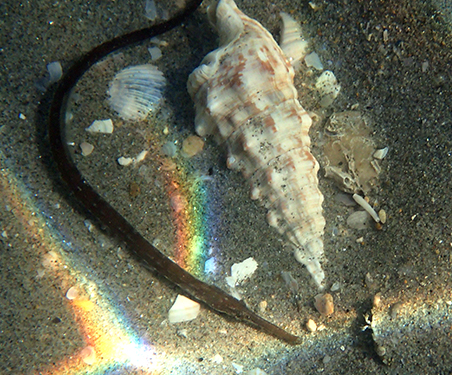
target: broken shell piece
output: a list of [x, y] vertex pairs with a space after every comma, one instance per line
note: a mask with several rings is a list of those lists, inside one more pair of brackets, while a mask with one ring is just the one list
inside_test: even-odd
[[332, 71], [326, 70], [318, 77], [315, 85], [320, 95], [320, 100], [319, 105], [324, 108], [330, 106], [336, 98], [340, 91], [340, 87], [334, 74]]
[[178, 295], [173, 305], [169, 311], [168, 316], [168, 320], [171, 324], [183, 322], [192, 320], [196, 318], [199, 314], [200, 310], [200, 304], [194, 301], [193, 301], [182, 295]]
[[370, 218], [369, 214], [365, 211], [356, 211], [351, 214], [347, 219], [347, 225], [351, 228], [359, 230], [363, 230], [371, 228], [370, 227]]
[[281, 48], [286, 56], [287, 56], [292, 66], [296, 68], [298, 65], [300, 60], [306, 56], [308, 46], [308, 42], [302, 38], [301, 34], [301, 30], [298, 22], [296, 22], [289, 14], [282, 12], [280, 14], [283, 24], [283, 29], [281, 33], [282, 37], [280, 43]]
[[84, 129], [88, 132], [95, 133], [97, 133], [109, 134], [113, 133], [114, 127], [113, 128], [113, 123], [111, 119], [106, 119], [104, 120], [95, 120], [89, 127]]
[[47, 65], [47, 69], [49, 73], [50, 76], [49, 81], [49, 85], [56, 82], [62, 77], [63, 73], [62, 67], [60, 62], [56, 61], [57, 62], [52, 62]]
[[66, 298], [70, 300], [78, 299], [79, 295], [78, 291], [76, 287], [72, 287], [70, 288], [69, 288], [66, 294]]
[[80, 145], [81, 152], [83, 156], [89, 156], [93, 151], [94, 150], [94, 146], [91, 144], [86, 142], [82, 142]]
[[313, 52], [311, 53], [305, 57], [305, 62], [308, 68], [309, 67], [313, 67], [318, 70], [323, 70], [323, 66], [317, 53], [315, 52]]
[[315, 321], [311, 319], [309, 319], [306, 324], [306, 327], [309, 332], [315, 332], [317, 329], [317, 325]]
[[246, 375], [267, 375], [267, 373], [261, 369], [259, 368], [255, 368], [251, 370], [250, 370], [243, 374]]
[[381, 209], [378, 213], [378, 215], [382, 224], [385, 224], [387, 220], [387, 215], [385, 210]]
[[333, 314], [334, 312], [334, 307], [333, 298], [331, 294], [327, 293], [325, 294], [319, 294], [315, 297], [315, 301], [314, 303], [315, 307], [320, 314], [325, 316], [329, 316]]
[[93, 365], [96, 361], [96, 354], [94, 348], [91, 346], [86, 346], [85, 348], [81, 350], [80, 355], [80, 357], [85, 364], [89, 365]]
[[121, 118], [125, 120], [144, 120], [150, 112], [156, 108], [160, 102], [163, 95], [163, 90], [166, 80], [162, 73], [154, 66], [150, 64], [144, 64], [125, 68], [115, 75], [108, 91], [109, 97], [108, 102], [112, 109], [116, 111]]
[[238, 284], [247, 279], [254, 273], [257, 268], [258, 264], [254, 259], [255, 258], [250, 257], [240, 263], [236, 263], [232, 265], [231, 270], [231, 276], [226, 277], [226, 281], [229, 286], [233, 288]]
[[371, 216], [377, 223], [380, 222], [380, 219], [377, 213], [376, 212], [369, 204], [364, 198], [357, 194], [353, 194], [353, 198], [356, 202], [358, 204], [366, 211], [371, 215]]
[[373, 155], [374, 158], [381, 160], [386, 156], [390, 148], [386, 147], [385, 148], [376, 150]]

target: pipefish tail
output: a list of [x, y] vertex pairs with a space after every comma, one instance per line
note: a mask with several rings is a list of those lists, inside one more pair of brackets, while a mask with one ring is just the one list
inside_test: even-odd
[[76, 166], [71, 156], [67, 145], [64, 118], [69, 95], [73, 87], [91, 66], [109, 54], [123, 47], [129, 46], [164, 33], [178, 26], [200, 6], [201, 0], [192, 0], [187, 2], [186, 8], [167, 21], [117, 37], [96, 47], [84, 55], [69, 68], [57, 86], [52, 101], [49, 113], [48, 128], [50, 145], [54, 159], [62, 178], [69, 187], [76, 199], [114, 235], [121, 241], [125, 243], [129, 250], [158, 273], [176, 285], [192, 298], [202, 303], [213, 310], [239, 320], [253, 327], [288, 343], [296, 344], [300, 341], [298, 337], [269, 322], [247, 308], [244, 304], [215, 286], [207, 284], [199, 280], [179, 266], [151, 244], [122, 216], [90, 186]]

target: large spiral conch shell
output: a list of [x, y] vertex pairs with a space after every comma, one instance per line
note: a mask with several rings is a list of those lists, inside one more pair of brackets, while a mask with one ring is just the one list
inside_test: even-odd
[[[318, 187], [318, 164], [310, 151], [310, 139], [308, 134], [312, 121], [297, 99], [297, 92], [293, 84], [294, 70], [290, 61], [299, 61], [301, 56], [285, 56], [284, 49], [294, 54], [297, 39], [287, 33], [297, 32], [299, 44], [305, 46], [293, 21], [286, 13], [282, 16], [284, 24], [281, 48], [277, 44], [269, 32], [259, 23], [243, 14], [232, 0], [222, 0], [208, 8], [209, 20], [219, 33], [220, 47], [207, 55], [201, 64], [188, 78], [188, 91], [195, 103], [196, 115], [196, 131], [201, 137], [212, 133], [219, 143], [225, 143], [228, 151], [228, 167], [242, 172], [251, 185], [251, 197], [262, 201], [268, 209], [268, 223], [286, 235], [294, 249], [296, 259], [307, 267], [318, 286], [322, 287], [324, 276], [320, 263], [323, 253], [323, 234], [325, 223], [322, 213], [323, 196]], [[306, 48], [299, 48], [302, 54]]]

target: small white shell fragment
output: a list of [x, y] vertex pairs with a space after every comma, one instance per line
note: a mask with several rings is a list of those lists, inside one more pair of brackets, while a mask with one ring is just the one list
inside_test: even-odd
[[309, 332], [315, 332], [317, 330], [317, 326], [316, 322], [312, 319], [309, 319], [306, 324], [306, 327]]
[[336, 281], [331, 287], [331, 291], [334, 292], [339, 291], [341, 288], [341, 283], [338, 281]]
[[144, 150], [134, 158], [134, 163], [138, 163], [144, 160], [146, 157], [148, 153], [148, 150]]
[[254, 259], [255, 258], [250, 257], [243, 261], [242, 262], [233, 264], [231, 268], [231, 276], [226, 277], [226, 281], [229, 286], [233, 288], [238, 284], [247, 279], [256, 271], [258, 264]]
[[347, 225], [351, 228], [359, 230], [364, 230], [369, 228], [369, 222], [370, 218], [368, 212], [364, 211], [356, 211], [351, 214], [347, 219]]
[[157, 12], [156, 5], [154, 0], [146, 0], [145, 7], [145, 16], [148, 20], [153, 21], [157, 18]]
[[76, 287], [70, 287], [66, 293], [66, 298], [69, 300], [74, 300], [78, 298], [79, 294]]
[[20, 113], [19, 114], [19, 119], [24, 120], [26, 120], [26, 116], [24, 114]]
[[374, 209], [369, 205], [364, 198], [357, 194], [353, 194], [353, 198], [356, 202], [358, 204], [371, 215], [371, 216], [376, 222], [380, 222], [380, 219], [378, 215]]
[[243, 374], [245, 375], [267, 375], [267, 373], [261, 369], [259, 368], [255, 368], [253, 369], [248, 371]]
[[134, 159], [129, 157], [119, 157], [117, 160], [118, 164], [122, 166], [127, 166], [133, 163]]
[[199, 314], [200, 310], [200, 304], [194, 301], [193, 301], [182, 295], [178, 295], [173, 305], [169, 311], [168, 316], [168, 320], [171, 324], [183, 322], [192, 320], [196, 318]]
[[96, 361], [96, 354], [94, 348], [91, 346], [86, 346], [85, 348], [81, 350], [80, 355], [80, 357], [85, 364], [89, 365], [93, 365]]
[[298, 22], [294, 20], [291, 16], [284, 12], [280, 12], [280, 16], [283, 24], [282, 28], [280, 46], [286, 56], [289, 60], [292, 66], [296, 67], [301, 59], [303, 59], [306, 55], [308, 47], [308, 42], [302, 38], [301, 34], [301, 30]]
[[120, 117], [125, 120], [144, 120], [152, 110], [158, 107], [163, 95], [163, 90], [166, 81], [163, 73], [158, 70], [158, 68], [150, 64], [131, 66], [123, 69], [115, 75], [108, 91], [109, 97], [108, 102], [112, 109], [117, 112]]
[[305, 62], [307, 66], [308, 67], [312, 67], [318, 70], [323, 70], [323, 66], [317, 53], [316, 52], [312, 52], [305, 57]]
[[385, 210], [381, 209], [378, 213], [378, 215], [382, 224], [385, 224], [387, 220], [387, 215]]
[[376, 150], [373, 155], [374, 158], [381, 160], [387, 155], [389, 149], [388, 147], [384, 147], [386, 148]]
[[268, 305], [267, 301], [263, 300], [259, 303], [258, 308], [260, 313], [264, 313], [265, 312]]
[[223, 359], [221, 355], [217, 354], [210, 360], [213, 362], [219, 364], [223, 362]]
[[95, 120], [89, 127], [84, 129], [88, 132], [95, 133], [112, 134], [114, 129], [113, 123], [111, 119], [106, 119], [104, 120]]
[[231, 364], [234, 368], [237, 374], [241, 374], [243, 371], [243, 367], [245, 366], [238, 364], [237, 364], [233, 362]]
[[93, 152], [94, 148], [95, 147], [91, 144], [87, 142], [82, 142], [80, 145], [81, 152], [83, 156], [88, 156]]
[[317, 78], [315, 85], [320, 95], [321, 99], [319, 105], [324, 108], [330, 106], [338, 95], [340, 91], [340, 87], [334, 74], [332, 71], [326, 70]]
[[52, 62], [47, 65], [47, 69], [50, 76], [48, 85], [56, 82], [61, 78], [63, 74], [62, 67], [60, 62], [56, 61], [57, 62]]
[[162, 55], [162, 52], [159, 47], [155, 46], [151, 47], [149, 47], [148, 50], [151, 56], [151, 59], [154, 61], [158, 60]]

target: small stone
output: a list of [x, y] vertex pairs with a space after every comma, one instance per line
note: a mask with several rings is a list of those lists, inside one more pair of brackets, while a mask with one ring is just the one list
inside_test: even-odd
[[91, 144], [86, 142], [82, 142], [80, 145], [81, 152], [83, 156], [89, 156], [93, 151], [94, 150], [94, 146]]
[[309, 319], [306, 324], [306, 327], [309, 332], [315, 332], [317, 329], [317, 325], [314, 320], [310, 319]]
[[377, 293], [377, 295], [376, 293], [373, 299], [373, 306], [374, 308], [378, 308], [380, 306], [381, 302], [381, 293]]
[[129, 157], [121, 157], [117, 159], [118, 164], [122, 166], [127, 166], [131, 164], [132, 164], [134, 159]]
[[387, 219], [387, 216], [385, 210], [381, 209], [378, 213], [379, 219], [380, 217], [380, 222], [383, 224], [385, 224]]
[[204, 146], [204, 141], [199, 137], [195, 135], [192, 135], [188, 137], [183, 141], [182, 149], [183, 153], [189, 158], [190, 158], [196, 155], [202, 151]]
[[402, 302], [398, 302], [394, 304], [393, 304], [390, 309], [390, 316], [392, 319], [396, 319], [400, 314], [402, 310], [403, 304]]
[[135, 198], [140, 195], [141, 191], [140, 185], [135, 182], [132, 181], [129, 186], [129, 194], [131, 198]]
[[333, 314], [334, 312], [334, 307], [333, 298], [331, 294], [327, 293], [325, 294], [319, 294], [315, 297], [315, 301], [314, 303], [315, 307], [320, 314], [324, 316], [329, 316]]
[[258, 306], [259, 310], [260, 313], [264, 313], [266, 309], [268, 304], [267, 301], [264, 300], [260, 302]]

